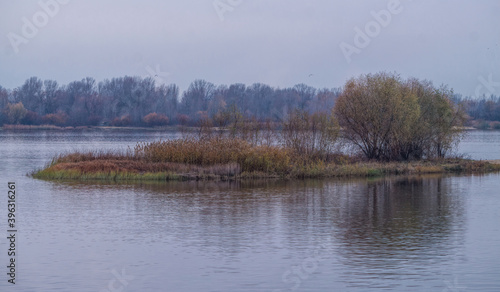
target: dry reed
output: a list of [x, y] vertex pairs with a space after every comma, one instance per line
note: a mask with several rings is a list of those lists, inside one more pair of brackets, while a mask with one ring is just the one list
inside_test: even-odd
[[392, 174], [414, 174], [456, 172], [483, 172], [500, 170], [500, 165], [487, 162], [462, 159], [444, 159], [432, 161], [398, 162], [385, 162], [366, 161], [340, 154], [328, 156], [323, 160], [302, 155], [282, 146], [252, 145], [244, 140], [216, 137], [209, 139], [181, 139], [138, 144], [133, 150], [123, 152], [99, 151], [82, 153], [78, 152], [59, 155], [44, 169], [33, 173], [33, 177], [51, 179], [67, 179], [94, 180], [98, 179], [109, 180], [160, 180], [183, 179], [218, 179], [282, 177], [295, 178], [347, 177], [359, 176], [364, 177]]

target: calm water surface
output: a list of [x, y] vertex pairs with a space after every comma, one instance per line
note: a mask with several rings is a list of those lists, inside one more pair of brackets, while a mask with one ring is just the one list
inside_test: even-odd
[[[194, 182], [159, 184], [94, 184], [47, 182], [28, 178], [25, 174], [46, 164], [54, 155], [63, 151], [99, 149], [127, 149], [137, 142], [171, 138], [177, 135], [153, 132], [142, 133], [122, 131], [80, 132], [0, 132], [0, 186], [4, 186], [0, 209], [0, 283], [0, 291], [297, 291], [500, 291], [500, 174], [477, 176], [431, 176], [397, 177], [365, 180], [247, 181], [230, 183]], [[15, 181], [17, 186], [17, 285], [7, 283], [7, 181]], [[460, 144], [459, 151], [477, 159], [500, 159], [500, 132], [486, 132], [474, 131]]]

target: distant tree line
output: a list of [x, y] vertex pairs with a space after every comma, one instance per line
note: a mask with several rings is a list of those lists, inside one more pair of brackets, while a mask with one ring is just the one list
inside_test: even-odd
[[275, 88], [259, 83], [248, 86], [243, 84], [221, 85], [217, 86], [204, 80], [194, 80], [186, 91], [180, 94], [178, 86], [174, 84], [158, 86], [152, 78], [131, 77], [126, 76], [97, 83], [93, 78], [88, 77], [79, 81], [75, 81], [63, 86], [52, 80], [43, 81], [36, 77], [31, 77], [21, 86], [12, 90], [6, 90], [0, 86], [0, 124], [12, 124], [35, 125], [47, 124], [59, 126], [95, 126], [99, 125], [120, 126], [159, 126], [180, 124], [197, 126], [202, 119], [220, 117], [223, 112], [227, 114], [229, 109], [247, 119], [280, 121], [294, 110], [299, 109], [312, 113], [330, 111], [340, 93], [340, 89], [316, 89], [301, 83], [291, 88]]
[[181, 96], [176, 85], [156, 85], [152, 78], [124, 77], [105, 80], [97, 84], [93, 78], [87, 78], [62, 86], [51, 80], [43, 81], [35, 77], [30, 78], [20, 87], [10, 91], [0, 88], [0, 118], [2, 123], [34, 125], [45, 124], [64, 126], [108, 125], [113, 126], [164, 126], [170, 124], [179, 124], [182, 132], [188, 126], [197, 126], [198, 137], [210, 141], [216, 134], [220, 137], [238, 138], [253, 144], [271, 145], [277, 142], [303, 157], [324, 160], [334, 154], [341, 138], [367, 159], [390, 161], [401, 161], [442, 158], [449, 154], [461, 137], [465, 125], [475, 119], [493, 121], [500, 121], [500, 98], [494, 97], [479, 99], [463, 98], [444, 86], [436, 87], [429, 81], [410, 78], [405, 80], [395, 73], [380, 72], [349, 79], [342, 88], [318, 90], [303, 83], [290, 88], [274, 88], [264, 84], [219, 86], [203, 80], [195, 80]]
[[454, 102], [458, 104], [464, 109], [468, 116], [468, 125], [476, 127], [482, 129], [494, 128], [495, 129], [500, 129], [500, 96], [491, 95], [489, 96], [484, 95], [478, 98], [468, 97], [464, 97], [456, 93], [452, 98]]
[[[52, 80], [42, 80], [36, 77], [29, 78], [23, 85], [12, 90], [8, 90], [0, 86], [0, 124], [40, 125], [45, 124], [60, 126], [153, 126], [176, 125], [196, 126], [210, 118], [213, 125], [217, 126], [231, 115], [241, 115], [241, 119], [250, 119], [262, 122], [281, 122], [292, 113], [297, 110], [303, 111], [309, 114], [318, 113], [329, 113], [344, 89], [339, 88], [327, 89], [318, 89], [303, 84], [299, 84], [289, 88], [275, 88], [265, 84], [257, 83], [249, 86], [239, 83], [228, 85], [215, 85], [204, 80], [196, 80], [190, 84], [189, 88], [181, 94], [177, 85], [156, 85], [153, 78], [146, 78], [125, 76], [97, 83], [94, 79], [89, 77], [62, 86]], [[451, 93], [451, 100], [462, 107], [467, 115], [468, 124], [480, 128], [500, 128], [500, 97], [492, 95], [488, 97], [474, 98]]]

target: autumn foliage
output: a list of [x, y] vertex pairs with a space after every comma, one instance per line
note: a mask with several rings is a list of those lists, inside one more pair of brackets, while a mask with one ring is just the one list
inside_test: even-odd
[[452, 92], [445, 88], [434, 88], [430, 82], [414, 79], [402, 80], [398, 75], [387, 73], [365, 75], [349, 80], [346, 84], [343, 92], [337, 101], [334, 110], [336, 116], [344, 131], [344, 137], [359, 149], [368, 159], [387, 160], [415, 160], [426, 158], [444, 157], [460, 137], [461, 129], [465, 120], [465, 114], [450, 99]]
[[150, 127], [157, 126], [164, 126], [168, 125], [169, 121], [169, 118], [166, 116], [162, 114], [160, 114], [153, 112], [155, 113], [151, 113], [143, 117], [143, 122], [148, 126], [152, 126]]

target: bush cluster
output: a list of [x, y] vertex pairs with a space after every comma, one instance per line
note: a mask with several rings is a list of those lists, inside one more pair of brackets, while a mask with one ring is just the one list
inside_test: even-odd
[[412, 78], [403, 81], [397, 74], [383, 73], [364, 75], [348, 81], [334, 108], [336, 117], [344, 130], [344, 137], [359, 148], [368, 159], [385, 160], [418, 160], [424, 158], [442, 158], [449, 152], [460, 137], [461, 129], [465, 121], [465, 113], [451, 101], [452, 91], [444, 87], [436, 88], [429, 81], [422, 81]]

